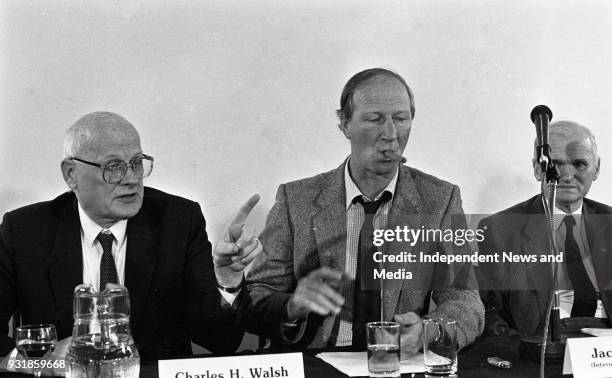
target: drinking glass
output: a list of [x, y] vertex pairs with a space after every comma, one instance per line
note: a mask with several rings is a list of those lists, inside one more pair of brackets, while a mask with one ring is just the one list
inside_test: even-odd
[[368, 364], [369, 377], [400, 377], [400, 325], [396, 322], [383, 321], [381, 322], [372, 322], [366, 324], [366, 328]]
[[427, 319], [423, 320], [423, 347], [426, 377], [438, 376], [453, 377], [457, 377], [457, 354], [458, 348], [456, 330], [456, 320], [437, 318], [435, 319]]
[[[20, 354], [28, 359], [44, 359], [54, 350], [57, 343], [57, 333], [53, 324], [37, 324], [35, 325], [29, 325], [21, 326], [16, 328], [15, 337], [17, 349]], [[33, 372], [36, 377], [40, 377], [42, 373], [41, 367], [35, 367], [40, 364], [40, 360], [38, 364], [33, 364], [34, 367]]]

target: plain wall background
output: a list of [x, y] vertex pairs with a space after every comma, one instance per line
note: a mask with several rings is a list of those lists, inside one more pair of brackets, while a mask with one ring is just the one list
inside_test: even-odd
[[263, 196], [249, 223], [260, 231], [279, 184], [336, 168], [348, 154], [349, 144], [337, 128], [335, 114], [342, 86], [353, 73], [374, 66], [388, 67], [403, 75], [416, 94], [416, 117], [405, 154], [408, 164], [461, 186], [465, 213], [493, 213], [527, 198], [540, 191], [530, 169], [534, 129], [528, 115], [535, 104], [547, 104], [553, 111], [555, 120], [570, 119], [591, 127], [597, 138], [603, 167], [589, 197], [612, 204], [612, 134], [609, 123], [612, 118], [612, 3], [607, 1], [386, 1], [151, 1], [8, 1], [0, 3], [0, 213], [37, 201], [50, 199], [66, 189], [59, 170], [64, 130], [85, 113], [106, 109], [123, 115], [140, 130], [144, 151], [156, 158], [155, 170], [145, 184], [201, 202], [213, 243], [236, 210], [254, 192]]

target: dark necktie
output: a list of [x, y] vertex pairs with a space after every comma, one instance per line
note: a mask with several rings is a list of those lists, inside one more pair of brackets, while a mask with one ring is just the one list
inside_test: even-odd
[[100, 232], [97, 239], [102, 247], [103, 251], [102, 257], [100, 265], [100, 277], [99, 292], [103, 291], [107, 283], [118, 283], [117, 273], [114, 259], [111, 250], [114, 237], [111, 233], [106, 233]]
[[574, 292], [574, 301], [571, 313], [571, 317], [582, 316], [594, 316], [597, 304], [597, 294], [585, 269], [583, 263], [579, 248], [573, 234], [573, 228], [576, 223], [574, 217], [570, 215], [565, 217], [563, 221], [565, 225], [566, 234], [565, 245], [565, 260], [568, 273]]
[[374, 217], [379, 207], [391, 198], [391, 192], [385, 191], [378, 201], [366, 202], [363, 197], [356, 197], [352, 203], [360, 203], [364, 209], [364, 220], [360, 230], [359, 241], [357, 256], [357, 266], [355, 284], [355, 296], [353, 312], [354, 313], [352, 331], [353, 329], [352, 346], [359, 349], [364, 350], [366, 346], [365, 324], [372, 321], [380, 321], [380, 291], [375, 289], [379, 287], [378, 281], [373, 279], [373, 272], [376, 265], [373, 260], [373, 255], [375, 248], [373, 245]]

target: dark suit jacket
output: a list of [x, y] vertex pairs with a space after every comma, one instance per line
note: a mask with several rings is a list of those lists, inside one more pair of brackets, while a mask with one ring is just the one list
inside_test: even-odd
[[[542, 332], [545, 323], [547, 306], [552, 285], [552, 264], [539, 262], [513, 263], [498, 263], [480, 264], [476, 271], [486, 312], [485, 334], [503, 334], [513, 330], [525, 335]], [[536, 195], [528, 200], [484, 219], [479, 224], [478, 229], [485, 229], [485, 236], [483, 241], [479, 243], [480, 254], [491, 254], [496, 252], [509, 251], [524, 255], [531, 254], [544, 255], [550, 252], [546, 235], [548, 225], [545, 219], [541, 195]], [[612, 207], [584, 198], [583, 209], [587, 237], [603, 304], [609, 318], [612, 314]]]
[[[221, 307], [221, 299], [216, 284], [210, 245], [205, 228], [205, 220], [197, 203], [150, 188], [145, 188], [142, 209], [128, 221], [126, 231], [127, 239], [125, 283], [131, 298], [131, 328], [142, 358], [167, 358], [191, 354], [190, 339], [214, 352], [225, 353], [233, 352], [242, 339], [243, 331], [235, 310], [230, 307]], [[24, 207], [6, 214], [0, 227], [0, 338], [7, 348], [7, 323], [14, 310], [20, 311], [23, 324], [50, 323], [56, 325], [59, 339], [71, 336], [73, 323], [72, 304], [74, 287], [82, 282], [83, 268], [79, 218], [75, 194], [68, 192], [52, 200]], [[249, 300], [236, 299], [243, 307]]]
[[[346, 237], [347, 223], [345, 202], [344, 163], [337, 169], [309, 178], [281, 185], [278, 190], [276, 201], [268, 216], [266, 226], [261, 236], [264, 252], [254, 263], [247, 279], [249, 291], [253, 301], [253, 312], [249, 324], [252, 332], [271, 338], [279, 344], [282, 339], [280, 332], [285, 305], [295, 288], [299, 279], [321, 266], [326, 266], [345, 271]], [[428, 316], [454, 318], [458, 323], [458, 339], [460, 347], [470, 344], [483, 330], [483, 306], [476, 291], [446, 289], [432, 290], [440, 276], [432, 263], [419, 266], [402, 263], [386, 263], [385, 268], [389, 271], [405, 268], [416, 276], [413, 280], [395, 281], [384, 289], [384, 317], [389, 320], [396, 314], [413, 311], [422, 316], [427, 315], [430, 295], [439, 306]], [[443, 216], [458, 213], [465, 222], [458, 187], [406, 166], [400, 166], [395, 194], [389, 216], [390, 225], [395, 219], [414, 228], [439, 228], [447, 219]], [[333, 344], [337, 333], [337, 317], [329, 315], [323, 319], [311, 314], [308, 318], [306, 334], [296, 346], [300, 347], [319, 348]], [[413, 248], [399, 244], [393, 245], [396, 249], [387, 253], [426, 251], [448, 248], [447, 253], [455, 253], [456, 249], [443, 245], [432, 243], [426, 245], [418, 244]], [[474, 272], [468, 264], [464, 273], [475, 288]]]

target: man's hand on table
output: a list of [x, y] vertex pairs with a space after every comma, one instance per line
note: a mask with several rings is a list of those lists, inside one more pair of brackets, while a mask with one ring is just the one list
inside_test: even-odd
[[400, 338], [401, 354], [400, 358], [403, 360], [412, 357], [422, 349], [423, 344], [422, 340], [423, 328], [422, 320], [420, 316], [413, 312], [409, 312], [402, 314], [398, 314], [394, 316], [394, 320], [401, 324], [401, 330]]
[[287, 315], [289, 321], [300, 321], [305, 319], [311, 311], [322, 316], [326, 316], [330, 314], [339, 314], [345, 299], [340, 293], [342, 285], [343, 273], [328, 267], [322, 267], [311, 272], [306, 276], [300, 279], [294, 292], [287, 303]]
[[246, 203], [242, 205], [238, 212], [232, 220], [226, 231], [222, 240], [218, 242], [213, 251], [213, 258], [216, 278], [218, 283], [225, 287], [238, 287], [241, 283], [243, 279], [243, 271], [263, 250], [262, 246], [255, 233], [251, 230], [245, 228], [244, 223], [252, 210], [258, 202], [260, 198], [259, 194], [254, 194]]

